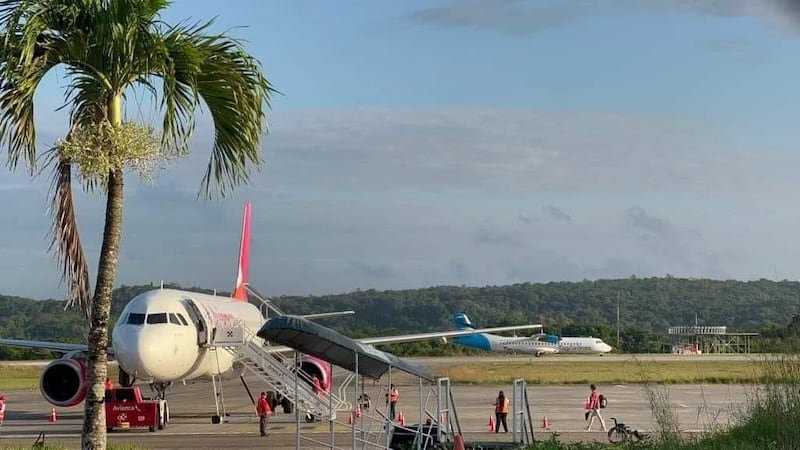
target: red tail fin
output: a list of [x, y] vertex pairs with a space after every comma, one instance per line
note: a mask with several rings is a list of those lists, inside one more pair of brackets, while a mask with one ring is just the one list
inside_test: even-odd
[[244, 205], [242, 229], [240, 244], [238, 267], [237, 276], [233, 292], [231, 297], [237, 301], [247, 301], [247, 293], [244, 285], [248, 280], [249, 250], [251, 205], [247, 200]]

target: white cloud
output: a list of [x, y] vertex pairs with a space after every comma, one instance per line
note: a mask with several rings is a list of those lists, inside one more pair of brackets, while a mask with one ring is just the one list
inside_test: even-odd
[[552, 28], [565, 26], [589, 17], [600, 16], [610, 16], [629, 13], [665, 14], [694, 14], [728, 18], [749, 17], [756, 18], [766, 25], [793, 35], [800, 33], [800, 4], [794, 0], [561, 0], [557, 1], [537, 0], [450, 0], [446, 5], [419, 10], [407, 16], [414, 21], [452, 27], [468, 27], [494, 29], [513, 34], [535, 33]]
[[[797, 164], [796, 157], [759, 149], [735, 149], [718, 138], [710, 125], [684, 117], [489, 109], [367, 109], [300, 111], [276, 115], [264, 144], [267, 164], [250, 185], [227, 198], [204, 203], [195, 199], [209, 146], [208, 131], [200, 131], [193, 144], [194, 154], [160, 174], [157, 186], [140, 186], [132, 176], [126, 184], [125, 216], [118, 283], [135, 284], [163, 280], [227, 290], [233, 282], [241, 203], [246, 197], [254, 201], [251, 280], [261, 291], [273, 294], [327, 293], [362, 288], [403, 288], [447, 284], [484, 284], [672, 274], [696, 276], [728, 274], [744, 278], [763, 274], [753, 255], [774, 259], [785, 273], [794, 266], [784, 248], [769, 244], [769, 239], [793, 236], [796, 217], [777, 208], [768, 192], [798, 190], [793, 173], [772, 170]], [[24, 173], [0, 176], [0, 199], [9, 213], [0, 222], [0, 256], [16, 270], [0, 274], [0, 292], [41, 297], [58, 295], [56, 265], [47, 263], [47, 178], [29, 183]], [[102, 198], [78, 195], [79, 220], [90, 263], [96, 262], [103, 216]], [[766, 211], [774, 215], [770, 232], [751, 233]], [[648, 231], [652, 238], [644, 241], [631, 228]], [[540, 220], [533, 212], [561, 220]], [[784, 174], [761, 178], [748, 173]]]

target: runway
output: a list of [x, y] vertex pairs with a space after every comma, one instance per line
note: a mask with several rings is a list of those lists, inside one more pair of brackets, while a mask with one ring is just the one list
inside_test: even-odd
[[[130, 443], [157, 449], [191, 448], [211, 449], [222, 448], [295, 448], [295, 415], [281, 412], [271, 419], [268, 438], [258, 438], [258, 424], [249, 398], [238, 379], [222, 382], [222, 395], [231, 420], [227, 423], [211, 424], [210, 417], [215, 412], [211, 382], [199, 382], [173, 386], [168, 396], [171, 413], [171, 422], [166, 429], [154, 433], [136, 430], [109, 433], [110, 442]], [[0, 446], [12, 445], [31, 446], [40, 432], [45, 431], [47, 442], [73, 448], [78, 447], [82, 423], [82, 404], [75, 408], [56, 408], [57, 423], [47, 422], [51, 407], [38, 392], [4, 392], [7, 399], [6, 423], [0, 428]], [[680, 429], [686, 432], [698, 432], [727, 426], [733, 422], [752, 387], [739, 385], [676, 385], [655, 387], [649, 393], [663, 399], [675, 415]], [[584, 431], [583, 402], [588, 394], [588, 386], [559, 385], [551, 386], [528, 385], [527, 389], [536, 439], [547, 439], [549, 432], [557, 432], [561, 441], [605, 441], [605, 433]], [[488, 422], [493, 413], [492, 402], [501, 388], [510, 395], [511, 385], [483, 386], [455, 385], [452, 390], [458, 421], [466, 441], [511, 441], [511, 434], [488, 433]], [[648, 391], [641, 385], [601, 386], [600, 391], [609, 398], [609, 406], [601, 412], [606, 419], [613, 416], [640, 430], [649, 430], [653, 428]], [[420, 394], [417, 380], [403, 374], [394, 373], [392, 379], [400, 390], [399, 411], [403, 412], [407, 424], [418, 423], [420, 418], [420, 404], [425, 405], [432, 386], [425, 384]], [[300, 430], [302, 435], [328, 444], [330, 423], [326, 422], [304, 423], [301, 416]], [[341, 419], [342, 424], [334, 424], [334, 445], [339, 448], [352, 448], [351, 428]], [[370, 381], [364, 382], [364, 388], [373, 400], [373, 409], [384, 408], [383, 392], [389, 381], [385, 378], [377, 386]], [[438, 366], [476, 362], [476, 358], [417, 358], [413, 359], [434, 369]], [[364, 411], [363, 419], [378, 430], [382, 427], [375, 411]], [[255, 392], [267, 389], [252, 380], [249, 387]], [[325, 445], [316, 446], [303, 441], [302, 448], [330, 448]], [[486, 357], [479, 361], [510, 360], [506, 357]], [[540, 426], [544, 417], [548, 418], [549, 430], [542, 430]], [[335, 370], [335, 379], [342, 379], [343, 371]], [[351, 401], [354, 387], [350, 386], [348, 391]], [[609, 362], [621, 359], [607, 355]]]

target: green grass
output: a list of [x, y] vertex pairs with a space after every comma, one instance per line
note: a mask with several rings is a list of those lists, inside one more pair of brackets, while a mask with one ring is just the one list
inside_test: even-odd
[[517, 378], [524, 378], [528, 384], [587, 384], [591, 383], [612, 384], [640, 383], [647, 382], [669, 384], [689, 384], [710, 383], [733, 384], [757, 382], [761, 378], [763, 365], [760, 361], [698, 361], [677, 361], [573, 362], [510, 362], [467, 364], [454, 366], [439, 370], [437, 375], [450, 378], [453, 383], [482, 385], [508, 383]]
[[[0, 391], [10, 391], [33, 390], [38, 389], [39, 385], [39, 378], [43, 367], [27, 365], [14, 365], [10, 363], [5, 363], [0, 366]], [[116, 380], [117, 374], [117, 366], [109, 366], [109, 377]]]

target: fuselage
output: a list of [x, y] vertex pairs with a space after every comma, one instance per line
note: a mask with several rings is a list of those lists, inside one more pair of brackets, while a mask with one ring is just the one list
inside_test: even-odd
[[554, 344], [539, 341], [532, 337], [508, 337], [485, 333], [454, 337], [453, 342], [458, 344], [494, 352], [523, 353], [528, 353], [538, 355], [557, 353], [559, 352], [558, 347]]
[[603, 354], [611, 352], [612, 347], [599, 338], [589, 337], [562, 337], [558, 339], [557, 345], [560, 353], [579, 354]]
[[123, 370], [139, 380], [151, 382], [166, 382], [208, 377], [228, 372], [232, 369], [235, 355], [229, 350], [208, 347], [215, 329], [239, 323], [254, 333], [263, 325], [264, 320], [257, 306], [230, 298], [171, 289], [158, 289], [145, 292], [135, 297], [127, 304], [112, 332], [112, 343], [116, 359]]
[[540, 336], [520, 337], [508, 337], [485, 333], [457, 337], [453, 339], [455, 343], [494, 352], [520, 353], [533, 354], [538, 356], [557, 353], [576, 354], [602, 354], [610, 352], [612, 348], [600, 339], [591, 337], [565, 337], [554, 340], [544, 340]]

